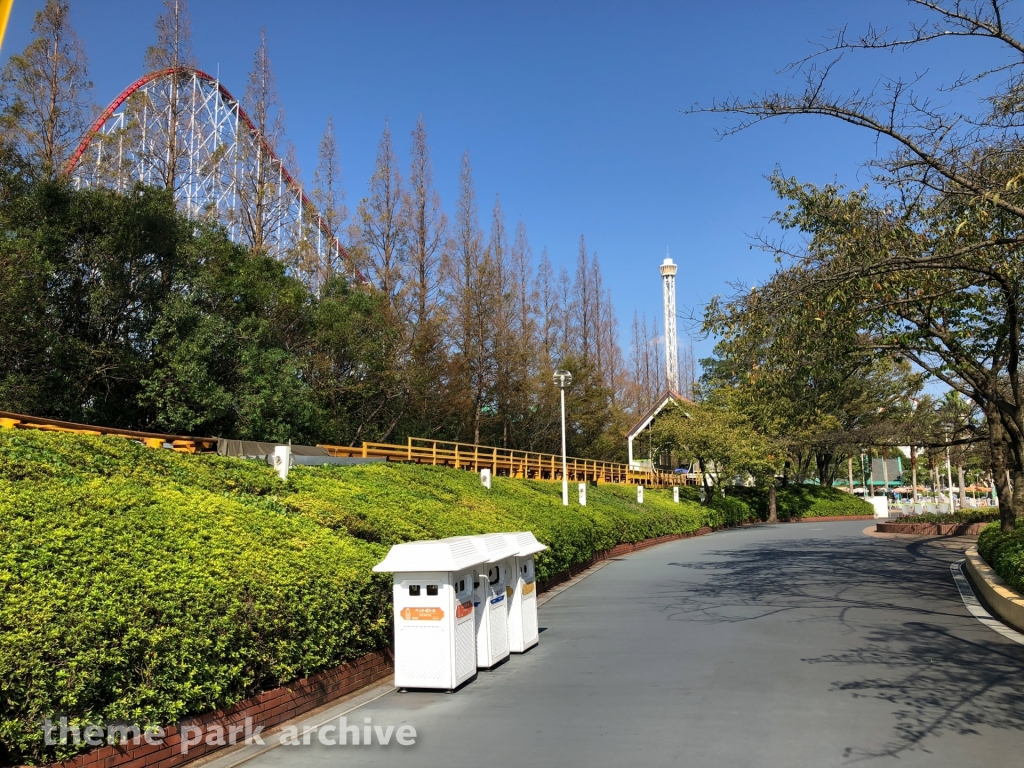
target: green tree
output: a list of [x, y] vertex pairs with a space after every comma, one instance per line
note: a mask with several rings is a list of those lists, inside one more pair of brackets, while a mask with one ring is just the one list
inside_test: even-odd
[[[1023, 150], [1018, 128], [1024, 107], [1024, 47], [1005, 11], [1006, 2], [944, 4], [930, 0], [912, 0], [929, 15], [926, 23], [912, 23], [907, 36], [872, 27], [859, 37], [842, 28], [818, 51], [794, 66], [806, 74], [806, 88], [796, 92], [770, 92], [752, 99], [728, 99], [705, 109], [735, 117], [730, 133], [769, 119], [802, 115], [826, 116], [867, 130], [893, 146], [892, 152], [868, 163], [877, 189], [848, 192], [833, 185], [805, 185], [778, 175], [771, 182], [790, 207], [776, 219], [783, 227], [806, 233], [809, 247], [791, 253], [782, 244], [765, 244], [788, 262], [758, 295], [778, 320], [807, 333], [831, 334], [852, 322], [862, 330], [861, 347], [909, 360], [935, 379], [972, 400], [985, 415], [1004, 531], [1012, 531], [1016, 515], [1024, 511], [1024, 409], [1020, 364], [1024, 286], [1019, 250], [1024, 244], [1024, 192], [1020, 187]], [[884, 87], [843, 94], [830, 87], [842, 54], [852, 50], [903, 50], [970, 37], [993, 43], [1008, 55], [1007, 64], [991, 70], [979, 67], [977, 58], [965, 59], [965, 72], [947, 87], [965, 98], [934, 100], [919, 92], [915, 80], [888, 78]], [[747, 310], [749, 298], [735, 296], [728, 302], [727, 315]], [[977, 109], [965, 109], [967, 87], [976, 97]], [[823, 56], [835, 57], [822, 67], [815, 63]]]
[[717, 488], [722, 490], [737, 477], [749, 474], [757, 478], [774, 478], [778, 459], [769, 440], [755, 430], [749, 419], [722, 396], [704, 402], [687, 404], [673, 403], [665, 408], [651, 427], [651, 436], [655, 452], [671, 451], [680, 456], [691, 457], [697, 461], [704, 480], [705, 490], [704, 504], [710, 505]]

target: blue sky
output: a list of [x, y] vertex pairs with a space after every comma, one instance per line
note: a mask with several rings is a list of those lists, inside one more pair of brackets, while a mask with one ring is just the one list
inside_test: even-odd
[[[720, 117], [681, 113], [695, 103], [772, 88], [800, 87], [789, 75], [776, 73], [842, 23], [860, 31], [869, 20], [901, 29], [917, 14], [899, 0], [678, 2], [337, 2], [246, 0], [191, 0], [194, 47], [200, 65], [240, 97], [261, 27], [265, 26], [290, 140], [296, 145], [304, 179], [312, 178], [318, 141], [328, 115], [334, 115], [350, 209], [364, 196], [385, 118], [389, 118], [401, 157], [407, 158], [409, 132], [422, 111], [429, 129], [436, 183], [447, 211], [453, 207], [461, 153], [470, 151], [484, 230], [497, 192], [511, 227], [524, 220], [537, 258], [545, 245], [554, 263], [573, 265], [580, 233], [598, 255], [617, 308], [624, 350], [634, 310], [661, 317], [659, 265], [667, 249], [681, 266], [677, 289], [680, 305], [698, 310], [709, 297], [728, 290], [727, 281], [757, 282], [771, 273], [772, 258], [750, 247], [750, 235], [764, 228], [777, 203], [763, 178], [776, 167], [803, 180], [861, 185], [867, 180], [861, 164], [877, 152], [873, 135], [826, 120], [809, 118], [761, 126], [732, 138], [718, 141], [714, 129], [726, 125]], [[157, 0], [71, 0], [73, 20], [88, 53], [96, 101], [104, 105], [143, 72], [142, 59], [162, 4]], [[882, 72], [923, 73], [925, 87], [946, 80], [986, 52], [983, 46], [942, 43], [927, 53], [849, 57], [836, 82], [839, 88], [872, 87]], [[4, 56], [28, 43], [32, 15], [43, 0], [16, 0], [4, 46]], [[696, 339], [698, 357], [710, 353], [711, 341]]]

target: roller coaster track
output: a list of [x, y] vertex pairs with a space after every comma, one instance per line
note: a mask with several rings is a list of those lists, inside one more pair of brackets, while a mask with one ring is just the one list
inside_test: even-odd
[[[214, 218], [224, 226], [232, 240], [252, 245], [257, 233], [267, 254], [284, 261], [312, 284], [324, 279], [323, 266], [363, 281], [347, 250], [241, 105], [218, 80], [199, 69], [184, 67], [152, 71], [125, 88], [95, 120], [69, 160], [67, 170], [76, 187], [107, 187], [127, 192], [135, 183], [163, 186], [172, 162], [177, 205], [192, 218]], [[320, 265], [320, 275], [308, 266], [312, 264]]]

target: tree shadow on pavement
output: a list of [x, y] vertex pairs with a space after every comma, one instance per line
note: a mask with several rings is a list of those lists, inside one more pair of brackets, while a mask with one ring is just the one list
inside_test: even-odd
[[907, 542], [864, 539], [769, 542], [735, 549], [707, 552], [700, 561], [671, 563], [684, 573], [647, 598], [668, 620], [706, 623], [749, 622], [774, 617], [783, 621], [837, 623], [852, 642], [850, 650], [802, 660], [809, 664], [833, 664], [839, 676], [829, 690], [889, 703], [894, 732], [873, 748], [847, 747], [843, 757], [854, 762], [913, 751], [929, 751], [927, 739], [944, 734], [976, 734], [979, 726], [1024, 731], [1024, 648], [982, 626], [965, 611], [949, 571], [949, 564], [961, 557], [957, 552], [929, 546], [923, 541]]
[[857, 669], [863, 675], [833, 682], [832, 690], [890, 703], [894, 719], [893, 733], [888, 740], [871, 749], [848, 747], [843, 755], [854, 762], [884, 756], [896, 757], [908, 750], [930, 751], [926, 739], [947, 734], [978, 734], [981, 726], [999, 729], [1024, 730], [1024, 656], [1010, 643], [979, 624], [977, 630], [959, 631], [935, 623], [907, 622], [876, 627], [870, 630], [864, 644], [845, 653], [805, 659], [810, 664], [835, 664], [840, 669]]

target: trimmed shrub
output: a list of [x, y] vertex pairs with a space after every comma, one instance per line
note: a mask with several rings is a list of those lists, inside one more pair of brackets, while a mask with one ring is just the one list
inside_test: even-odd
[[[776, 488], [776, 504], [777, 514], [780, 520], [796, 520], [806, 517], [858, 516], [870, 515], [874, 512], [872, 506], [861, 499], [842, 490], [814, 485], [796, 484], [790, 484]], [[761, 520], [768, 520], [768, 491], [764, 488], [752, 488], [738, 487], [728, 489], [728, 492], [745, 500], [752, 508]]]
[[978, 550], [980, 555], [1011, 588], [1020, 594], [1024, 594], [1024, 518], [1018, 518], [1016, 531], [1008, 534], [1001, 531], [999, 522], [992, 523], [983, 530], [978, 539]]
[[708, 509], [692, 501], [673, 504], [670, 491], [647, 490], [644, 505], [636, 505], [634, 487], [602, 486], [588, 488], [588, 507], [561, 506], [559, 483], [494, 478], [492, 490], [482, 488], [476, 473], [401, 464], [293, 468], [286, 484], [261, 462], [147, 449], [129, 440], [26, 430], [0, 430], [0, 719], [0, 758], [5, 763], [47, 762], [72, 756], [74, 748], [43, 748], [39, 721], [63, 712], [76, 725], [124, 720], [146, 725], [162, 725], [225, 706], [388, 645], [391, 637], [391, 576], [370, 572], [391, 544], [408, 540], [507, 530], [531, 530], [551, 548], [538, 558], [538, 575], [542, 580], [617, 544], [743, 521], [751, 512], [739, 499], [725, 499]]
[[986, 509], [972, 509], [959, 511], [947, 514], [934, 514], [910, 515], [898, 517], [891, 517], [885, 522], [910, 523], [960, 524], [964, 524], [999, 521], [999, 512], [990, 508]]

